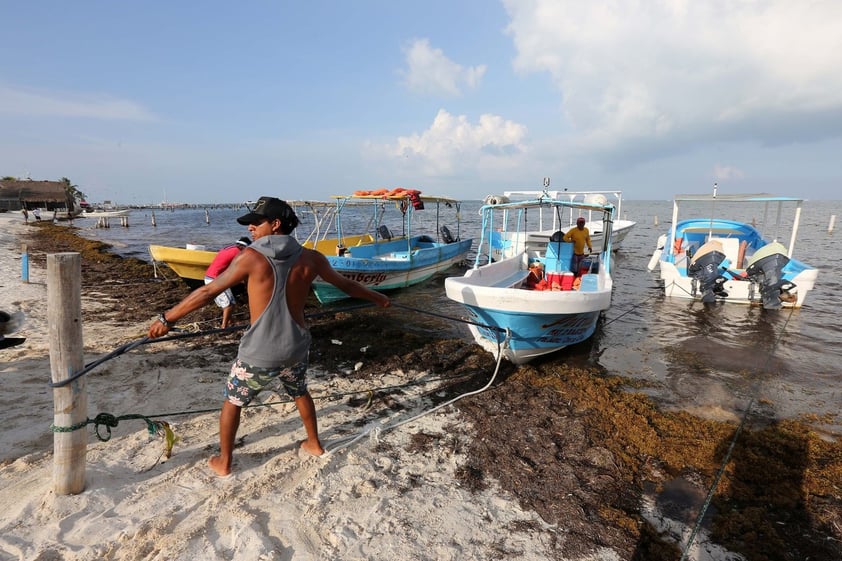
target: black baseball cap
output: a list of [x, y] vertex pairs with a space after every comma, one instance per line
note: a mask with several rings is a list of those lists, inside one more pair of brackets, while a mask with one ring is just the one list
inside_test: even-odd
[[291, 232], [298, 224], [298, 219], [290, 205], [283, 200], [273, 197], [260, 197], [253, 209], [246, 215], [237, 218], [237, 222], [242, 225], [247, 225], [258, 224], [266, 220], [281, 220], [284, 231]]

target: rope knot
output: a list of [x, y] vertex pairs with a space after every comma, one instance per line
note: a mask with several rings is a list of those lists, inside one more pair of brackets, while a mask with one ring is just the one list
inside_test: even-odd
[[[105, 442], [110, 440], [112, 434], [111, 427], [117, 427], [119, 422], [117, 417], [108, 413], [99, 413], [93, 421], [96, 435], [100, 441]], [[100, 434], [100, 426], [105, 425], [107, 431], [105, 436]]]

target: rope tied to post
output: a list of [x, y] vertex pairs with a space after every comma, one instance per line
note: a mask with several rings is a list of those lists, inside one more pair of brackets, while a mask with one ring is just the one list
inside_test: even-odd
[[[68, 426], [61, 427], [54, 424], [50, 424], [50, 430], [55, 433], [63, 433], [72, 432], [83, 428], [90, 424], [95, 425], [95, 433], [98, 439], [103, 442], [107, 442], [112, 436], [111, 428], [116, 428], [121, 420], [130, 420], [141, 419], [146, 422], [148, 431], [150, 435], [154, 435], [158, 433], [161, 422], [152, 421], [149, 417], [139, 414], [129, 414], [120, 416], [116, 416], [109, 413], [100, 413], [93, 419], [88, 418], [84, 421]], [[101, 434], [100, 429], [103, 425], [106, 430], [106, 435]]]
[[[136, 414], [131, 414], [116, 416], [109, 413], [100, 413], [93, 419], [89, 418], [82, 422], [66, 427], [61, 427], [51, 424], [50, 428], [53, 433], [66, 433], [81, 429], [90, 424], [94, 424], [96, 437], [102, 442], [108, 442], [112, 435], [112, 428], [116, 428], [121, 420], [132, 420], [141, 419], [146, 422], [149, 436], [159, 436], [163, 442], [163, 449], [155, 463], [162, 457], [170, 458], [174, 445], [179, 439], [175, 434], [168, 422], [164, 421], [154, 421], [147, 416]], [[104, 425], [106, 432], [104, 436], [99, 430]]]

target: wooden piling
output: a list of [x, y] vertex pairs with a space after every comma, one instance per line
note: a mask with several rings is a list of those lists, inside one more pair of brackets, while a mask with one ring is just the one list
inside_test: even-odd
[[[65, 380], [84, 367], [81, 310], [81, 257], [79, 253], [57, 253], [47, 255], [47, 305], [51, 375], [53, 383]], [[85, 423], [87, 419], [87, 400], [85, 378], [81, 377], [67, 386], [53, 388], [54, 406], [54, 426], [58, 429], [54, 434], [54, 461], [53, 480], [54, 492], [59, 495], [78, 494], [85, 489], [86, 451], [88, 436]], [[68, 428], [82, 425], [74, 431]]]

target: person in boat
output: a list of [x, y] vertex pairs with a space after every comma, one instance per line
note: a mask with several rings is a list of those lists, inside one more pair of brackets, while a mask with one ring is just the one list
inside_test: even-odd
[[564, 242], [573, 242], [573, 256], [571, 266], [573, 272], [578, 276], [581, 261], [586, 257], [584, 250], [586, 245], [588, 250], [588, 256], [592, 251], [592, 246], [588, 228], [585, 225], [586, 221], [584, 217], [579, 217], [576, 222], [576, 226], [570, 229], [563, 237]]
[[[225, 270], [228, 268], [233, 260], [243, 249], [251, 244], [251, 239], [246, 236], [240, 238], [233, 244], [224, 247], [220, 249], [205, 272], [204, 283], [209, 284]], [[222, 308], [222, 317], [221, 326], [223, 329], [229, 326], [231, 317], [236, 300], [235, 296], [231, 288], [222, 291], [214, 300], [218, 307]]]
[[252, 211], [236, 220], [241, 224], [247, 225], [254, 242], [236, 256], [229, 267], [210, 283], [195, 290], [173, 307], [161, 313], [149, 328], [149, 338], [163, 337], [183, 317], [207, 304], [223, 291], [241, 283], [246, 282], [251, 327], [242, 335], [237, 356], [227, 380], [219, 424], [220, 454], [210, 457], [209, 466], [217, 476], [224, 477], [232, 472], [233, 449], [242, 409], [273, 380], [280, 380], [288, 394], [294, 399], [306, 433], [300, 449], [316, 457], [325, 453], [319, 438], [314, 403], [307, 389], [306, 374], [311, 337], [304, 315], [304, 306], [313, 281], [317, 276], [356, 298], [368, 300], [383, 308], [390, 305], [389, 297], [341, 275], [332, 268], [326, 257], [317, 251], [302, 247], [291, 234], [299, 222], [293, 210], [285, 201], [272, 197], [261, 197]]
[[545, 280], [544, 269], [544, 265], [538, 261], [534, 261], [529, 264], [529, 273], [527, 277], [526, 284], [527, 288], [534, 290], [545, 290], [547, 287], [547, 281]]

